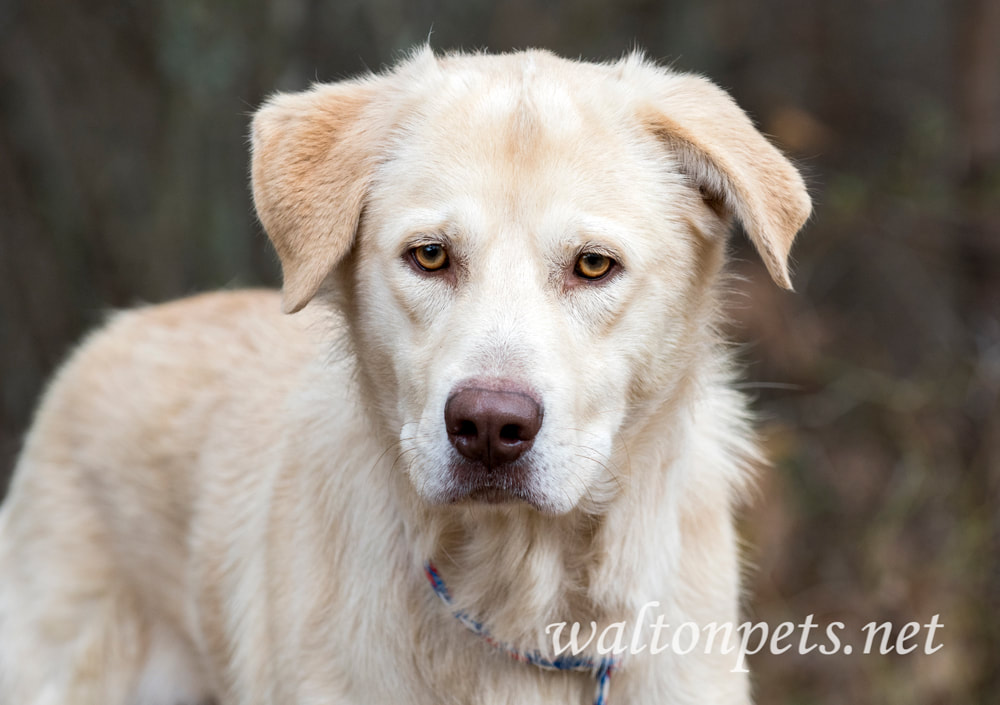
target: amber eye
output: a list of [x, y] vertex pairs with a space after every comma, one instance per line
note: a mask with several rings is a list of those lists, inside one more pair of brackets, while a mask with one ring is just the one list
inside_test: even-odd
[[447, 252], [443, 246], [438, 244], [428, 244], [413, 248], [410, 253], [413, 260], [420, 268], [426, 271], [435, 271], [443, 269], [447, 267], [449, 263]]
[[580, 255], [576, 262], [574, 270], [577, 275], [583, 278], [591, 280], [601, 279], [609, 273], [615, 264], [614, 260], [607, 256], [596, 252], [587, 252]]

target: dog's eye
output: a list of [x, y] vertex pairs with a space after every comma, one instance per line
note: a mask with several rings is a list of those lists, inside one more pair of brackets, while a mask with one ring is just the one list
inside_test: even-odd
[[412, 258], [418, 267], [425, 271], [437, 271], [445, 268], [449, 265], [449, 260], [447, 252], [443, 246], [438, 244], [428, 244], [413, 248], [410, 252]]
[[606, 276], [613, 268], [615, 264], [614, 260], [607, 256], [596, 252], [587, 252], [580, 255], [575, 264], [574, 272], [579, 276], [585, 279], [592, 280], [597, 280]]

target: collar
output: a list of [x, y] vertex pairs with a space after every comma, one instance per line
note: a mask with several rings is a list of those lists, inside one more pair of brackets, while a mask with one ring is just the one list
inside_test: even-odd
[[427, 561], [424, 566], [425, 575], [435, 593], [451, 610], [454, 616], [468, 629], [482, 638], [489, 644], [519, 662], [528, 663], [545, 670], [587, 672], [596, 680], [596, 693], [593, 705], [607, 705], [607, 696], [611, 675], [622, 667], [620, 660], [608, 657], [596, 661], [592, 659], [573, 655], [562, 656], [550, 659], [538, 651], [522, 651], [511, 645], [494, 638], [481, 622], [477, 621], [464, 611], [454, 609], [451, 595], [440, 574], [432, 562]]

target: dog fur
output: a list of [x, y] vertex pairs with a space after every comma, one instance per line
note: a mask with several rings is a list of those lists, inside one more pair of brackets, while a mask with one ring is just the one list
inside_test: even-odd
[[[587, 674], [544, 671], [508, 658], [463, 627], [425, 583], [423, 562], [434, 560], [460, 609], [482, 621], [497, 640], [551, 654], [547, 624], [629, 622], [652, 600], [669, 623], [738, 621], [739, 559], [731, 515], [746, 494], [757, 451], [720, 328], [727, 232], [739, 220], [778, 285], [789, 288], [788, 249], [811, 209], [801, 177], [726, 94], [705, 79], [660, 68], [637, 55], [600, 65], [563, 60], [545, 52], [438, 56], [423, 48], [387, 72], [273, 97], [254, 117], [252, 173], [255, 206], [283, 264], [284, 290], [215, 293], [118, 314], [77, 349], [45, 393], [0, 514], [0, 701], [3, 705], [350, 704], [590, 703], [595, 683]], [[441, 411], [458, 386], [515, 384], [538, 401], [545, 417], [531, 448], [483, 502], [455, 479], [462, 462], [449, 441]], [[612, 704], [750, 703], [747, 680], [725, 653], [650, 654], [648, 650], [625, 658], [610, 687]], [[612, 275], [593, 283], [573, 274], [576, 257], [595, 249], [619, 262]], [[417, 270], [406, 254], [426, 242], [446, 246], [451, 266], [438, 274]]]

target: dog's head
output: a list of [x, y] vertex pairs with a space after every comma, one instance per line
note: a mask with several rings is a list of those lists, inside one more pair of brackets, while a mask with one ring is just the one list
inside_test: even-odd
[[253, 184], [256, 207], [282, 261], [285, 311], [297, 312], [323, 290], [347, 309], [364, 375], [374, 391], [380, 417], [400, 442], [400, 458], [420, 496], [433, 503], [525, 501], [546, 512], [563, 513], [583, 502], [600, 504], [618, 488], [612, 452], [683, 382], [714, 343], [715, 287], [731, 219], [740, 221], [779, 286], [790, 287], [787, 262], [793, 238], [811, 210], [801, 177], [725, 93], [703, 78], [670, 72], [634, 56], [610, 65], [581, 64], [536, 51], [504, 56], [435, 56], [425, 49], [388, 73], [274, 97], [256, 114], [253, 126]]

